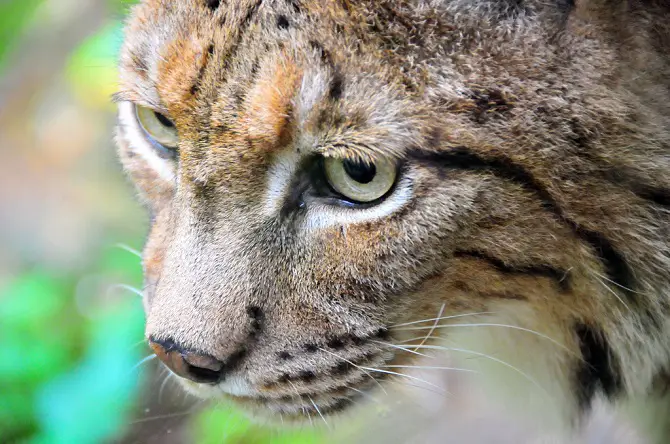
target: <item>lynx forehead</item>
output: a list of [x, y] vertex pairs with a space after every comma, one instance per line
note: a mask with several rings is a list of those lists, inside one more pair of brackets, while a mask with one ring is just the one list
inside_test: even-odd
[[569, 421], [585, 413], [596, 396], [618, 401], [645, 396], [661, 380], [670, 360], [668, 313], [670, 285], [670, 127], [668, 7], [663, 2], [611, 0], [362, 0], [145, 0], [132, 11], [122, 54], [118, 136], [120, 156], [152, 218], [145, 252], [147, 338], [158, 355], [189, 389], [205, 397], [224, 393], [255, 410], [294, 419], [343, 411], [388, 379], [403, 380], [404, 369], [444, 344], [477, 339], [479, 356], [491, 352], [552, 389], [559, 413]]

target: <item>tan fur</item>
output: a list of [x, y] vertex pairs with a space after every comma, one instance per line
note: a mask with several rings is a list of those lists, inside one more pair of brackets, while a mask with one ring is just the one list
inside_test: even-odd
[[[531, 333], [499, 327], [435, 329], [443, 339], [478, 337], [486, 350], [533, 374], [534, 379], [550, 386], [561, 417], [572, 423], [586, 412], [593, 396], [608, 396], [613, 404], [646, 397], [670, 362], [670, 213], [670, 57], [670, 7], [660, 0], [511, 1], [503, 0], [224, 0], [213, 10], [202, 0], [149, 0], [136, 7], [129, 22], [121, 60], [122, 86], [117, 99], [153, 107], [175, 121], [180, 137], [178, 160], [169, 164], [177, 178], [173, 183], [162, 179], [138, 156], [128, 129], [119, 128], [120, 157], [154, 217], [145, 252], [147, 336], [170, 339], [223, 361], [240, 349], [247, 353], [228, 379], [246, 383], [241, 402], [291, 418], [313, 410], [309, 397], [326, 413], [347, 395], [347, 385], [369, 390], [377, 384], [357, 367], [341, 375], [334, 370], [345, 361], [360, 362], [366, 367], [413, 362], [413, 355], [382, 344], [428, 333], [391, 329], [394, 324], [434, 318], [444, 305], [443, 316], [480, 312], [496, 313], [442, 322], [512, 324], [551, 337], [558, 345]], [[302, 206], [280, 210], [300, 181], [306, 160], [318, 156], [398, 159], [402, 167], [399, 189], [411, 190], [411, 197], [391, 211], [353, 222], [356, 210], [330, 207], [317, 197], [305, 197]], [[257, 333], [250, 312], [263, 313]]]

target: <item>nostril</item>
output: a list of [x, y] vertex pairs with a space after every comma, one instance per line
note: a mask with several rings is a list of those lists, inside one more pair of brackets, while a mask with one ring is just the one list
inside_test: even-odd
[[206, 370], [212, 372], [220, 372], [223, 368], [223, 363], [212, 357], [211, 356], [187, 352], [187, 353], [183, 355], [184, 360], [188, 363], [189, 366], [202, 370]]
[[179, 346], [172, 339], [162, 340], [158, 340], [154, 338], [150, 338], [149, 343], [159, 359], [172, 371], [179, 376], [200, 383], [216, 383], [223, 377], [224, 363], [209, 355], [192, 351]]
[[214, 371], [210, 369], [197, 367], [188, 365], [188, 374], [187, 378], [195, 382], [206, 383], [214, 383], [218, 382], [221, 378], [222, 374], [220, 371]]

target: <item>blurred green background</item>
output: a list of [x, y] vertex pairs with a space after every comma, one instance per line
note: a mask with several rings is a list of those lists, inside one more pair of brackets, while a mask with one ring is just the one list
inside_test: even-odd
[[318, 435], [306, 432], [283, 432], [253, 425], [239, 412], [226, 405], [204, 405], [184, 394], [155, 361], [142, 361], [150, 353], [142, 340], [144, 319], [140, 297], [135, 294], [142, 285], [141, 261], [133, 250], [140, 250], [147, 227], [146, 217], [133, 198], [133, 188], [127, 183], [115, 158], [113, 141], [114, 109], [109, 100], [116, 87], [116, 58], [121, 43], [123, 18], [132, 2], [127, 0], [0, 0], [0, 248], [0, 443], [257, 443], [270, 442], [303, 443], [320, 442]]

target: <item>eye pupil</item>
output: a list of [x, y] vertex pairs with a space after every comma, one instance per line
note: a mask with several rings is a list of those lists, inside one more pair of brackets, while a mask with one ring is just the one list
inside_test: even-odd
[[366, 163], [359, 161], [349, 160], [345, 160], [343, 163], [344, 170], [349, 176], [357, 182], [363, 184], [367, 184], [373, 181], [376, 175], [376, 166], [372, 163]]
[[169, 128], [173, 128], [174, 127], [174, 123], [169, 119], [162, 114], [154, 111], [157, 120], [164, 126]]

